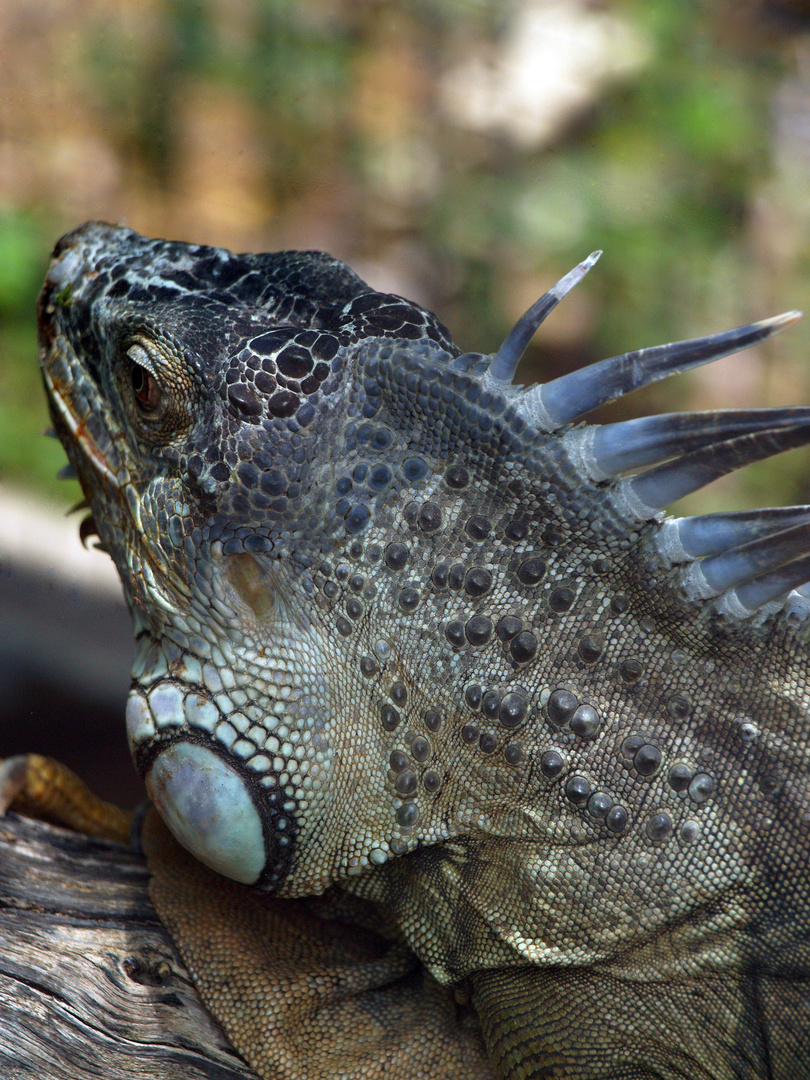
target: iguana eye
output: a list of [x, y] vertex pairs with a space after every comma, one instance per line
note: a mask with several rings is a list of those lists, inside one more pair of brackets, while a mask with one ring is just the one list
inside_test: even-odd
[[179, 348], [164, 340], [152, 341], [145, 334], [134, 341], [130, 338], [120, 344], [115, 372], [121, 403], [137, 437], [152, 445], [165, 445], [177, 438], [186, 430], [191, 420], [190, 398], [193, 391], [193, 382], [183, 367]]
[[131, 371], [131, 385], [135, 399], [141, 409], [145, 412], [154, 412], [161, 400], [161, 391], [154, 376], [148, 370], [137, 363], [133, 363]]

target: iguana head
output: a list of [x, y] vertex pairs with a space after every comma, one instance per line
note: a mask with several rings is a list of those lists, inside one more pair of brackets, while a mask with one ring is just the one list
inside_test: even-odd
[[[460, 353], [432, 314], [398, 297], [376, 292], [336, 259], [314, 252], [250, 255], [141, 237], [129, 230], [91, 222], [58, 243], [40, 300], [40, 356], [54, 423], [81, 480], [102, 543], [116, 563], [133, 614], [137, 646], [127, 718], [131, 749], [155, 802], [182, 843], [226, 875], [289, 895], [313, 892], [424, 845], [467, 833], [505, 830], [514, 796], [543, 788], [566, 812], [548, 814], [545, 828], [559, 840], [573, 815], [590, 836], [674, 827], [664, 812], [652, 826], [629, 801], [600, 788], [598, 769], [572, 768], [564, 747], [589, 749], [617, 728], [607, 702], [646, 680], [644, 652], [633, 644], [662, 618], [694, 627], [715, 619], [731, 634], [804, 623], [809, 604], [795, 589], [808, 580], [808, 508], [671, 521], [659, 512], [670, 502], [740, 465], [810, 440], [810, 409], [794, 409], [665, 416], [605, 426], [572, 426], [585, 412], [638, 386], [760, 341], [795, 318], [792, 314], [705, 339], [625, 354], [527, 391], [511, 383], [520, 353], [539, 322], [596, 259], [587, 260], [530, 310], [494, 357]], [[627, 754], [650, 777], [663, 768], [659, 749], [642, 738]], [[672, 691], [664, 707], [687, 708]]]

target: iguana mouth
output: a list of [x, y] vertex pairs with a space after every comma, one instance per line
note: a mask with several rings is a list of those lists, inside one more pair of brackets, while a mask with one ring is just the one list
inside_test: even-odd
[[64, 387], [55, 379], [44, 363], [41, 370], [51, 403], [60, 420], [66, 427], [72, 439], [84, 458], [101, 478], [109, 483], [115, 490], [120, 491], [121, 486], [118, 478], [110, 467], [106, 458], [88, 428], [86, 420], [80, 420], [75, 414], [69, 403], [69, 398]]

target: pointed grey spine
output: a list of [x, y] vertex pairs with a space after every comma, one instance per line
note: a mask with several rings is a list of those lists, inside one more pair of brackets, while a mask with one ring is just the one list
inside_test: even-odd
[[642, 387], [672, 375], [707, 363], [756, 344], [781, 331], [801, 317], [797, 311], [788, 313], [711, 336], [637, 350], [604, 360], [533, 388], [526, 393], [521, 403], [521, 409], [527, 419], [537, 423], [547, 417], [543, 430], [553, 430], [583, 416], [593, 409]]
[[526, 311], [516, 324], [492, 359], [489, 370], [490, 375], [496, 380], [508, 383], [513, 380], [518, 364], [529, 343], [539, 327], [557, 305], [584, 277], [601, 256], [602, 251], [595, 251], [568, 273]]

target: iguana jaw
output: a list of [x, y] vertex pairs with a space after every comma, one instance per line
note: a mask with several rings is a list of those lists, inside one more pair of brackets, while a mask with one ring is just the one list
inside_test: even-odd
[[43, 367], [42, 374], [49, 400], [53, 408], [55, 421], [63, 431], [62, 440], [65, 445], [75, 442], [81, 460], [86, 461], [96, 472], [100, 480], [115, 489], [120, 490], [119, 478], [110, 467], [106, 458], [82, 421], [75, 415], [68, 403], [68, 385], [60, 384], [54, 374], [48, 368]]

